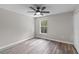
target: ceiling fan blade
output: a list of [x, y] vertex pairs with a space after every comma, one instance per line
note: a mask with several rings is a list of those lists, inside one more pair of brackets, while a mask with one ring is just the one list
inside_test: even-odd
[[42, 9], [41, 10], [47, 9], [45, 8], [47, 7], [42, 7]]
[[33, 10], [35, 11], [37, 10], [32, 7], [29, 7]]
[[48, 11], [41, 11], [41, 13], [51, 13]]

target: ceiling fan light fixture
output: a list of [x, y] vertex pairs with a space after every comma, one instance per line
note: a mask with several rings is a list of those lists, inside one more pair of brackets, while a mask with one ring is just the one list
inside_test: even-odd
[[34, 12], [34, 16], [43, 16], [44, 13], [47, 13], [45, 14], [49, 13], [49, 11], [45, 11], [46, 7], [44, 6], [45, 7], [37, 6], [35, 7], [30, 7]]
[[40, 12], [37, 12], [36, 15], [40, 15]]

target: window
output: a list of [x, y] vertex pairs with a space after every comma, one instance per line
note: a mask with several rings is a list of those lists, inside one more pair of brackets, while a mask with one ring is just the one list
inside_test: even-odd
[[48, 24], [48, 20], [41, 20], [40, 25], [40, 33], [47, 33]]

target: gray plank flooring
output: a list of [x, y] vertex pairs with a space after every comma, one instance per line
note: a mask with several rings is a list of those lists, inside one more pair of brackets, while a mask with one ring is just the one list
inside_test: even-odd
[[0, 50], [0, 54], [76, 54], [77, 53], [74, 47], [72, 46], [74, 45], [63, 43], [52, 41], [50, 41], [45, 39], [41, 39], [33, 38], [35, 39], [31, 39], [16, 45], [8, 48], [1, 51]]

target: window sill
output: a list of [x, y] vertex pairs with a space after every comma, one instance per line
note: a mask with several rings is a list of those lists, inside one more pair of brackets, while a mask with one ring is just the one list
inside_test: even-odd
[[39, 33], [43, 35], [47, 35], [47, 33]]

